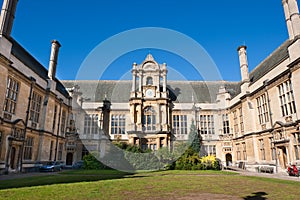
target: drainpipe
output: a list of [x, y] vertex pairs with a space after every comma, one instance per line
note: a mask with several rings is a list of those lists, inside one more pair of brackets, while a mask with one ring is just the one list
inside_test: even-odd
[[19, 172], [22, 172], [23, 158], [24, 147], [25, 147], [26, 134], [28, 126], [29, 115], [30, 111], [32, 95], [34, 86], [36, 82], [36, 80], [32, 77], [30, 77], [30, 82], [31, 80], [30, 86], [30, 90], [28, 100], [27, 110], [26, 111], [25, 126], [23, 138], [22, 144], [19, 152], [19, 156], [18, 160], [19, 160], [18, 164], [18, 168]]

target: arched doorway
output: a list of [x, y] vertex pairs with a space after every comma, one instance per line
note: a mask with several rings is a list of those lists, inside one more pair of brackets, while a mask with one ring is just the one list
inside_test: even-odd
[[229, 153], [227, 153], [226, 156], [226, 166], [232, 166], [232, 155]]
[[72, 165], [73, 161], [73, 153], [67, 153], [66, 160], [66, 165]]

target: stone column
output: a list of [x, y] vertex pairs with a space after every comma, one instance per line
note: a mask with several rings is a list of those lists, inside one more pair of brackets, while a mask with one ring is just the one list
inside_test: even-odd
[[164, 137], [164, 142], [163, 143], [164, 147], [168, 147], [168, 142], [167, 141], [168, 137], [166, 137], [168, 136]]
[[161, 124], [162, 126], [161, 121], [161, 106], [162, 105], [158, 104], [158, 111], [157, 115], [158, 119], [157, 118], [157, 123], [159, 127], [158, 127], [160, 131], [161, 129]]
[[139, 80], [139, 92], [142, 92], [142, 87], [143, 75], [144, 74], [140, 73]]
[[136, 74], [137, 76], [136, 68], [137, 64], [135, 63], [133, 63], [132, 78], [133, 76], [132, 85], [132, 92], [135, 92], [136, 90]]
[[156, 139], [157, 149], [160, 149], [160, 137], [157, 137]]

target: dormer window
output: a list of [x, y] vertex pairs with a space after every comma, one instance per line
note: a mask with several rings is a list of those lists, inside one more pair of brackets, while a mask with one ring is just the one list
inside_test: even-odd
[[153, 81], [152, 77], [147, 77], [146, 84], [147, 85], [153, 85]]

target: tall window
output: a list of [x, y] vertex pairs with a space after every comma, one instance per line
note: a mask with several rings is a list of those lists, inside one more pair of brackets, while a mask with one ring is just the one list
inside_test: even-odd
[[32, 155], [33, 151], [32, 152], [33, 148], [33, 144], [34, 138], [32, 137], [27, 137], [24, 148], [24, 159], [26, 160], [30, 160], [32, 159]]
[[173, 126], [174, 134], [187, 134], [187, 115], [173, 115]]
[[242, 108], [239, 108], [239, 114], [240, 128], [242, 134], [244, 131], [243, 115], [243, 113]]
[[243, 153], [243, 160], [247, 160], [247, 154], [246, 147], [246, 143], [244, 142], [242, 143]]
[[32, 122], [37, 123], [39, 122], [39, 119], [41, 107], [42, 98], [41, 95], [40, 95], [35, 92], [33, 92], [32, 97], [30, 113], [30, 120], [32, 120]]
[[82, 160], [84, 156], [89, 154], [89, 153], [88, 149], [84, 146], [83, 145], [81, 158]]
[[294, 144], [295, 155], [295, 159], [298, 160], [299, 160], [299, 146], [295, 145]]
[[214, 116], [212, 115], [200, 115], [200, 124], [201, 134], [213, 134], [215, 133], [214, 128]]
[[63, 143], [59, 143], [58, 156], [58, 160], [62, 160], [63, 147]]
[[275, 160], [276, 158], [276, 150], [274, 145], [274, 141], [273, 137], [270, 137], [269, 140], [271, 151], [271, 156], [272, 160]]
[[152, 108], [154, 107], [149, 106], [144, 109], [143, 121], [143, 125], [146, 131], [152, 131], [156, 130], [156, 114], [154, 109]]
[[268, 104], [266, 99], [266, 95], [264, 94], [262, 95], [256, 99], [257, 101], [257, 106], [259, 122], [261, 124], [265, 124], [263, 123], [269, 122], [269, 119]]
[[50, 146], [49, 159], [50, 160], [52, 160], [52, 154], [54, 145], [54, 141], [51, 141]]
[[97, 114], [86, 115], [88, 114], [85, 115], [84, 128], [84, 134], [98, 134], [99, 132], [99, 125], [98, 127], [99, 115]]
[[54, 134], [56, 124], [57, 110], [57, 105], [55, 105], [54, 109], [53, 122], [52, 127], [52, 131]]
[[61, 136], [63, 136], [65, 132], [66, 118], [66, 112], [64, 111], [62, 112], [61, 125], [61, 133], [60, 131]]
[[15, 112], [17, 100], [19, 89], [19, 85], [20, 85], [18, 81], [9, 76], [7, 82], [6, 94], [5, 99], [4, 106], [3, 110], [9, 113], [14, 114]]
[[111, 115], [111, 134], [125, 134], [125, 128], [126, 122], [125, 124], [126, 119], [125, 115]]
[[283, 83], [278, 86], [279, 96], [281, 106], [282, 116], [286, 116], [292, 114], [296, 112], [296, 108], [294, 100], [293, 90], [291, 81], [289, 80]]
[[228, 114], [224, 114], [222, 115], [223, 129], [223, 134], [229, 134], [230, 133], [230, 129], [229, 122]]
[[234, 128], [234, 133], [237, 134], [239, 133], [238, 120], [237, 113], [236, 109], [234, 112], [233, 110], [233, 114]]
[[267, 159], [265, 157], [265, 155], [264, 140], [263, 139], [259, 139], [259, 144], [261, 156], [261, 159], [263, 160]]
[[203, 152], [205, 156], [209, 155], [216, 156], [216, 146], [214, 145], [203, 145], [204, 152]]
[[241, 160], [241, 153], [240, 144], [238, 144], [240, 143], [236, 144], [236, 150], [237, 156], [237, 160]]

